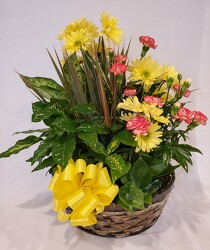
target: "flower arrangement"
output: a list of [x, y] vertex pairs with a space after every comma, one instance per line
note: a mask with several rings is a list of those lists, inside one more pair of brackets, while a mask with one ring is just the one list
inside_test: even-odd
[[[101, 16], [102, 27], [100, 31], [98, 27], [84, 18], [79, 19], [69, 25], [59, 34], [58, 38], [63, 41], [63, 58], [62, 61], [55, 50], [56, 61], [48, 51], [48, 53], [60, 80], [61, 85], [51, 79], [43, 77], [30, 77], [20, 74], [19, 75], [27, 87], [37, 97], [38, 101], [32, 104], [32, 122], [43, 122], [46, 126], [42, 129], [32, 130], [21, 132], [34, 134], [20, 140], [12, 147], [0, 154], [0, 158], [15, 154], [35, 144], [39, 144], [32, 157], [26, 161], [36, 165], [32, 172], [47, 168], [52, 177], [49, 189], [53, 192], [54, 202], [54, 208], [58, 213], [58, 218], [61, 222], [70, 219], [71, 224], [75, 226], [88, 226], [97, 223], [95, 215], [102, 212], [113, 201], [123, 208], [131, 212], [152, 204], [152, 197], [162, 186], [161, 177], [172, 173], [180, 166], [188, 173], [188, 166], [192, 165], [191, 152], [201, 153], [200, 150], [186, 143], [189, 134], [195, 127], [206, 124], [208, 118], [199, 111], [190, 111], [187, 107], [188, 99], [193, 91], [190, 90], [191, 80], [182, 78], [181, 74], [175, 71], [175, 67], [166, 64], [162, 66], [147, 54], [149, 50], [157, 48], [155, 40], [148, 36], [139, 36], [139, 42], [142, 47], [138, 59], [129, 61], [128, 55], [130, 44], [120, 48], [123, 32], [118, 26], [118, 20], [114, 17], [110, 17], [109, 13], [103, 12]], [[64, 212], [69, 206], [71, 210], [70, 214]]]

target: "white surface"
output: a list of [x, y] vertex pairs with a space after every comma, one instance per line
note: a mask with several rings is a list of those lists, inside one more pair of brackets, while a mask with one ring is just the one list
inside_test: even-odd
[[[31, 110], [31, 104], [35, 99], [26, 89], [15, 73], [13, 67], [18, 71], [29, 76], [45, 76], [58, 79], [44, 48], [53, 49], [53, 44], [59, 49], [59, 42], [55, 40], [58, 32], [67, 24], [77, 18], [85, 16], [99, 25], [100, 11], [107, 10], [119, 19], [119, 26], [125, 30], [127, 40], [132, 36], [131, 58], [136, 58], [139, 52], [138, 36], [143, 34], [153, 36], [159, 46], [156, 51], [152, 51], [152, 56], [161, 62], [166, 62], [176, 66], [177, 70], [183, 73], [184, 77], [191, 77], [193, 81], [193, 86], [199, 90], [193, 93], [191, 99], [193, 108], [201, 111], [210, 117], [209, 68], [210, 51], [209, 47], [210, 33], [210, 1], [198, 0], [176, 0], [172, 1], [164, 0], [151, 1], [133, 0], [128, 1], [114, 0], [62, 1], [0, 0], [0, 62], [0, 118], [0, 151], [4, 150], [13, 144], [20, 136], [12, 136], [13, 132], [38, 127], [30, 122]], [[51, 194], [47, 189], [50, 177], [45, 178], [44, 172], [30, 174], [31, 168], [25, 161], [31, 156], [32, 149], [10, 158], [0, 160], [0, 250], [18, 250], [91, 249], [106, 249], [116, 250], [120, 249], [163, 250], [210, 250], [210, 244], [209, 234], [210, 228], [210, 183], [209, 124], [205, 127], [199, 127], [194, 134], [192, 143], [203, 151], [204, 156], [194, 155], [194, 165], [187, 176], [181, 169], [177, 174], [176, 185], [159, 220], [151, 229], [140, 235], [121, 239], [110, 239], [93, 236], [71, 227], [68, 223], [62, 224], [56, 221], [56, 215], [51, 208]]]

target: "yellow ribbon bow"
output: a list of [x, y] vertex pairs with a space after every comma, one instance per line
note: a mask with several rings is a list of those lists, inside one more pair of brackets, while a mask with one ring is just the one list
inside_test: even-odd
[[[50, 183], [49, 188], [53, 193], [54, 198], [53, 205], [53, 209], [59, 213], [57, 217], [59, 221], [64, 222], [70, 219], [71, 226], [87, 226], [92, 225], [98, 223], [95, 215], [104, 211], [104, 207], [109, 205], [113, 200], [119, 191], [119, 187], [111, 182], [111, 180], [107, 168], [103, 166], [102, 161], [96, 164], [89, 164], [87, 167], [85, 160], [79, 159], [75, 162], [71, 159], [68, 163], [67, 167], [63, 171], [59, 165]], [[70, 214], [64, 212], [69, 206], [72, 211]]]

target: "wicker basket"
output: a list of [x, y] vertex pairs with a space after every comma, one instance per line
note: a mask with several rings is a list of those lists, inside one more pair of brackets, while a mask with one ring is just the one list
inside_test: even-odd
[[175, 178], [174, 173], [164, 177], [165, 187], [161, 189], [160, 192], [153, 197], [153, 204], [149, 206], [144, 210], [137, 210], [133, 213], [128, 212], [117, 205], [117, 204], [113, 203], [109, 206], [107, 206], [104, 212], [100, 214], [96, 215], [97, 220], [97, 224], [91, 226], [85, 227], [78, 227], [81, 229], [89, 233], [90, 233], [102, 236], [111, 237], [123, 237], [137, 234], [146, 230], [152, 226], [156, 222], [160, 215], [170, 193], [172, 189]]

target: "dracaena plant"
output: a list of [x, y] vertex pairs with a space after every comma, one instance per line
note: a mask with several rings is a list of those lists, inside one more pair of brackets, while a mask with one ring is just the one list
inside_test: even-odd
[[102, 162], [107, 166], [112, 182], [119, 186], [119, 192], [115, 201], [123, 207], [131, 211], [135, 208], [144, 208], [145, 203], [152, 204], [152, 195], [156, 193], [161, 186], [161, 176], [171, 173], [178, 167], [183, 167], [187, 173], [188, 166], [192, 165], [191, 152], [201, 153], [200, 150], [186, 143], [190, 131], [199, 125], [206, 125], [207, 117], [199, 111], [190, 111], [187, 107], [188, 100], [191, 93], [191, 80], [182, 78], [181, 74], [175, 71], [174, 67], [165, 64], [161, 66], [148, 55], [148, 50], [158, 48], [153, 38], [146, 36], [139, 36], [139, 51], [137, 51], [137, 59], [128, 62], [129, 43], [127, 47], [120, 45], [124, 31], [119, 28], [115, 17], [111, 17], [104, 11], [101, 16], [102, 27], [100, 31], [96, 25], [83, 18], [71, 23], [59, 34], [58, 38], [63, 41], [63, 60], [59, 56], [55, 50], [55, 57], [48, 52], [53, 65], [60, 79], [59, 83], [51, 79], [43, 77], [30, 77], [20, 74], [19, 75], [29, 90], [37, 97], [38, 101], [32, 104], [32, 122], [43, 122], [45, 125], [43, 129], [25, 131], [21, 133], [35, 133], [18, 142], [6, 151], [0, 154], [0, 157], [7, 157], [33, 145], [38, 144], [33, 156], [26, 161], [35, 166], [32, 171], [46, 169], [53, 175], [60, 167], [62, 172], [66, 167], [70, 159], [83, 159], [88, 163]]

